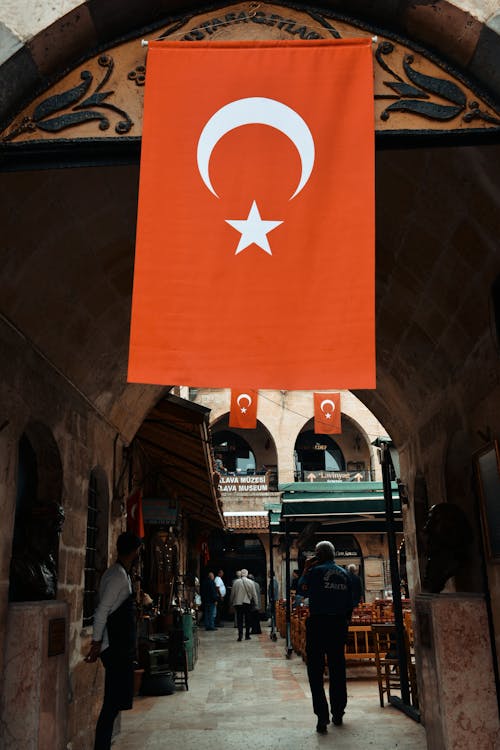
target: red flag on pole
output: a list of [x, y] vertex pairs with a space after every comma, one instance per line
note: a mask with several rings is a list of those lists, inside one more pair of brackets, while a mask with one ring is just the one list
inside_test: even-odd
[[142, 490], [138, 488], [127, 498], [127, 530], [133, 533], [137, 536], [141, 538], [145, 537], [142, 503]]
[[231, 389], [231, 400], [229, 422], [230, 427], [245, 429], [255, 429], [257, 421], [257, 413], [258, 391], [250, 389], [238, 389], [240, 390]]
[[340, 393], [314, 393], [314, 432], [318, 434], [339, 434], [342, 432], [341, 425], [341, 414]]
[[374, 284], [374, 135], [372, 41], [368, 36], [363, 39], [237, 42], [150, 42], [148, 50], [128, 379], [132, 382], [222, 387], [230, 383], [254, 382], [261, 388], [298, 389], [375, 387]]

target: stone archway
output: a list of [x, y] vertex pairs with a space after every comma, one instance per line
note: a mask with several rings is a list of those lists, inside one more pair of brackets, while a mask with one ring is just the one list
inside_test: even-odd
[[64, 521], [64, 511], [61, 504], [62, 488], [62, 467], [58, 448], [51, 433], [45, 425], [35, 422], [28, 424], [19, 441], [16, 509], [10, 566], [9, 602], [25, 602], [57, 599], [59, 537]]
[[[449, 467], [460, 454], [462, 462], [484, 442], [483, 437], [500, 434], [497, 344], [490, 330], [490, 295], [500, 267], [498, 249], [500, 194], [498, 184], [499, 147], [497, 113], [491, 101], [500, 93], [498, 54], [495, 14], [478, 20], [451, 3], [408, 2], [393, 10], [376, 10], [369, 1], [359, 3], [358, 25], [367, 35], [385, 26], [387, 36], [378, 30], [381, 40], [391, 42], [397, 33], [406, 36], [396, 73], [417, 67], [405, 58], [411, 45], [428, 47], [421, 55], [435, 72], [435, 53], [458, 69], [456, 78], [444, 65], [442, 77], [462, 90], [457, 130], [484, 128], [471, 141], [454, 132], [455, 139], [429, 142], [421, 139], [386, 142], [380, 137], [377, 158], [377, 266], [378, 390], [356, 394], [387, 428], [401, 452], [405, 480], [421, 468], [429, 497], [443, 496], [443, 461], [451, 428], [459, 423], [468, 439], [450, 447]], [[11, 169], [22, 155], [24, 167], [37, 164], [38, 172], [14, 172], [1, 176], [6, 197], [2, 207], [3, 249], [0, 253], [4, 275], [1, 340], [8, 384], [18, 383], [18, 373], [23, 373], [22, 389], [30, 390], [30, 366], [25, 353], [40, 355], [74, 386], [94, 411], [125, 439], [132, 437], [162, 388], [126, 385], [126, 366], [136, 200], [138, 138], [131, 145], [119, 111], [107, 131], [98, 131], [102, 116], [94, 119], [98, 134], [85, 130], [83, 145], [75, 129], [61, 130], [57, 139], [34, 145], [47, 123], [47, 102], [52, 93], [66, 93], [90, 78], [97, 87], [111, 71], [110, 55], [97, 54], [98, 47], [120, 46], [123, 35], [134, 39], [120, 73], [139, 112], [144, 55], [137, 30], [149, 23], [150, 39], [166, 31], [210, 34], [210, 19], [219, 17], [223, 5], [195, 20], [186, 16], [166, 19], [148, 2], [113, 15], [113, 6], [95, 2], [80, 6], [23, 42], [0, 69], [0, 82], [4, 82], [3, 119]], [[252, 8], [253, 15], [239, 25], [261, 34], [267, 12], [280, 16], [310, 12], [279, 6], [277, 10]], [[489, 566], [496, 638], [500, 646], [500, 580]], [[306, 24], [342, 25], [346, 21], [324, 13]], [[277, 30], [292, 35], [305, 26], [294, 21]], [[49, 84], [69, 68], [73, 70], [52, 91]], [[386, 46], [379, 52], [385, 63], [395, 51]], [[476, 100], [475, 78], [486, 93]], [[338, 2], [335, 11], [349, 11], [349, 2]], [[42, 167], [58, 165], [68, 169], [41, 171]], [[67, 139], [78, 154], [70, 158]], [[179, 5], [173, 3], [167, 12], [177, 14]], [[414, 510], [410, 496], [409, 529]], [[117, 110], [129, 112], [114, 99]], [[107, 78], [115, 93], [115, 79]]]

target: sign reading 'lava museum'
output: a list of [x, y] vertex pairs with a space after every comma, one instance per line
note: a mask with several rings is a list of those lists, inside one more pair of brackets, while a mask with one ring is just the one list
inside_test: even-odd
[[266, 475], [248, 476], [236, 476], [228, 475], [226, 476], [221, 476], [219, 482], [219, 488], [221, 492], [226, 493], [230, 492], [239, 493], [257, 493], [268, 492], [268, 483]]

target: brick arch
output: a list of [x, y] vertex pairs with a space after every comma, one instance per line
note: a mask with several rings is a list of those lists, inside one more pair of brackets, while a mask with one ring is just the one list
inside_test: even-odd
[[[90, 0], [82, 4], [69, 0], [62, 6], [68, 11], [60, 16], [50, 6], [33, 15], [28, 0], [19, 0], [14, 10], [4, 11], [0, 19], [0, 122], [6, 121], [39, 91], [47, 87], [52, 80], [100, 48], [105, 47], [139, 29], [157, 24], [166, 19], [191, 15], [178, 0], [172, 2], [148, 0], [138, 3], [133, 0]], [[480, 3], [464, 0], [454, 3], [441, 0], [431, 3], [427, 0], [403, 0], [397, 3], [375, 3], [371, 0], [357, 0], [355, 11], [358, 20], [402, 35], [437, 53], [441, 58], [457, 66], [465, 74], [476, 80], [493, 96], [500, 99], [500, 2], [496, 0]], [[353, 14], [352, 2], [346, 0], [327, 3], [333, 12]], [[314, 3], [304, 5], [307, 10], [314, 8]], [[204, 8], [195, 7], [193, 13], [200, 13]], [[219, 8], [230, 4], [221, 2]]]

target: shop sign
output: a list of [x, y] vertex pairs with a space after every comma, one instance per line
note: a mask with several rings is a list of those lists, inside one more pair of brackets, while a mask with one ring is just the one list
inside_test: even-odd
[[178, 507], [169, 505], [172, 502], [164, 498], [143, 498], [143, 517], [145, 523], [151, 523], [163, 525], [172, 525], [176, 523], [178, 515]]
[[361, 481], [365, 479], [365, 472], [353, 472], [343, 471], [345, 472], [338, 471], [312, 470], [310, 471], [304, 471], [303, 473], [305, 481]]
[[220, 477], [219, 484], [219, 488], [222, 493], [260, 493], [269, 491], [268, 480], [265, 475], [245, 476], [240, 476], [226, 475]]

